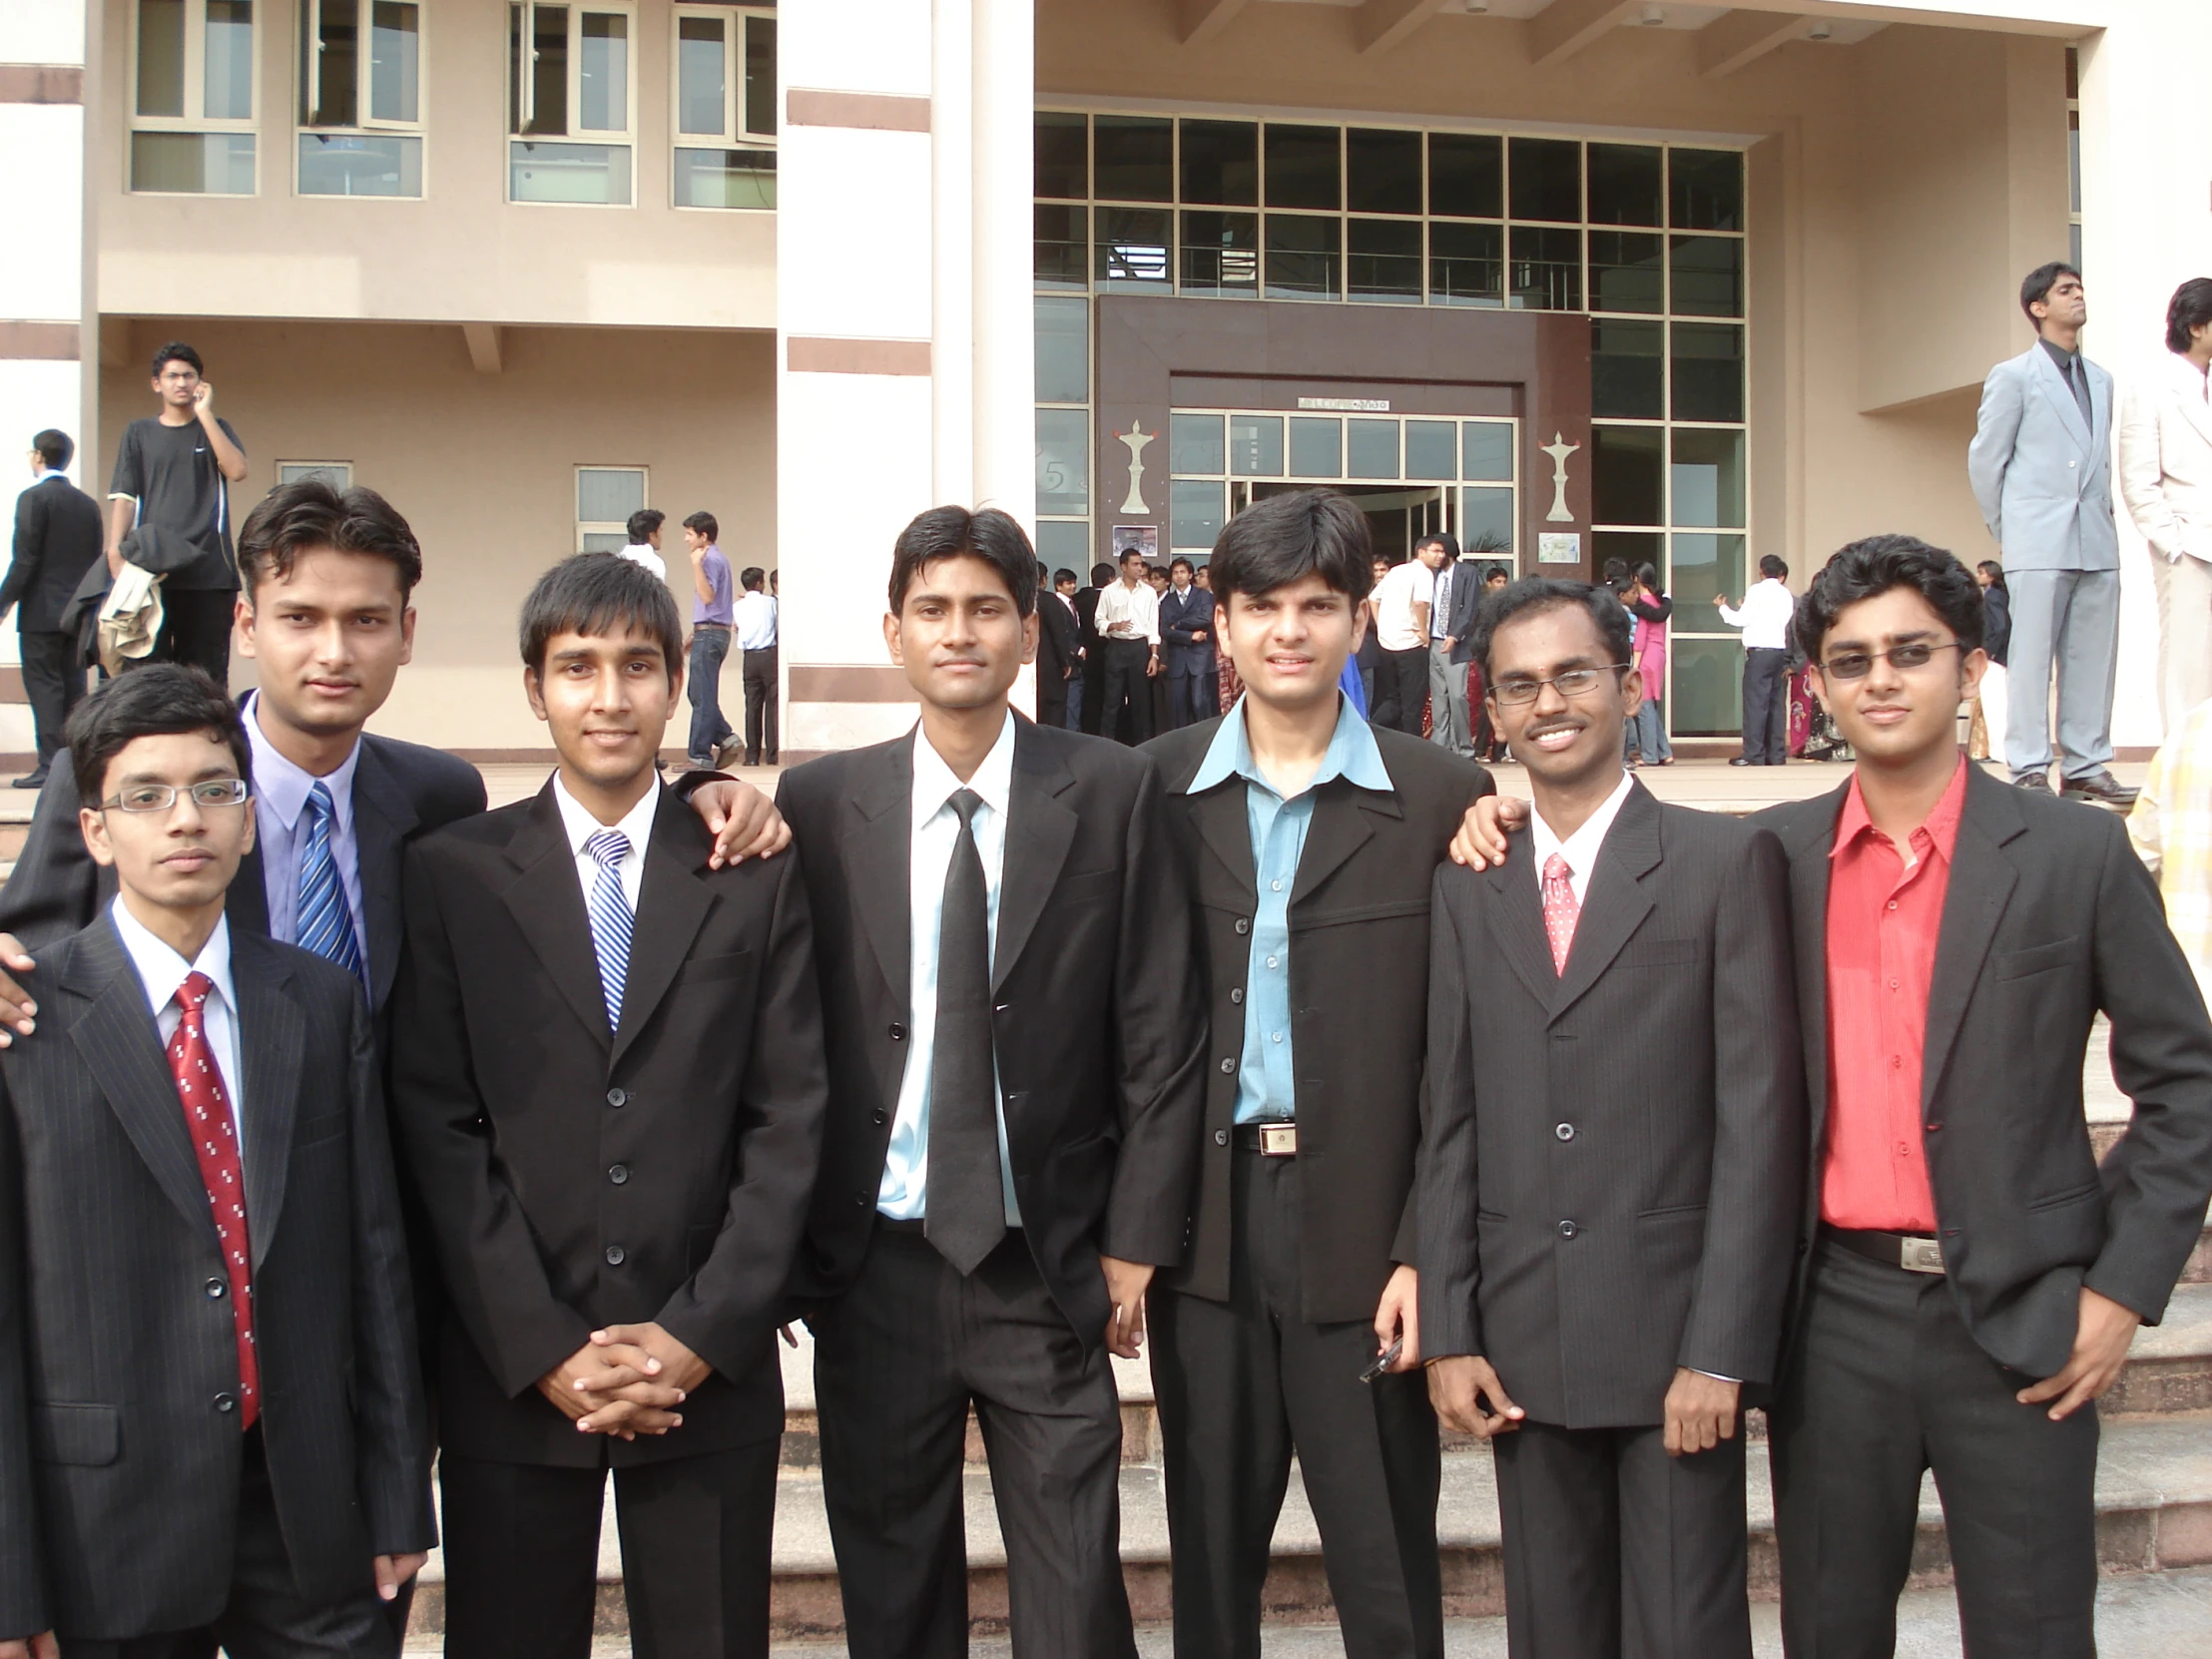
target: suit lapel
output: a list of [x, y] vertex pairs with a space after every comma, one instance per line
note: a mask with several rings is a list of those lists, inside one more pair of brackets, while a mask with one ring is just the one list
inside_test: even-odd
[[[2029, 350], [2034, 363], [2031, 371], [2045, 397], [2049, 400], [2079, 449], [2086, 453], [2091, 447], [2091, 433], [2083, 418], [2079, 403], [2047, 350], [2039, 342]], [[2094, 406], [2094, 394], [2092, 390], [2092, 410]]]
[[[1248, 781], [1234, 776], [1225, 783], [1195, 796], [1187, 796], [1194, 824], [1220, 872], [1227, 875], [1235, 901], [1249, 906], [1257, 900], [1257, 874], [1252, 847], [1247, 799]], [[1201, 874], [1201, 892], [1207, 883]]]
[[1301, 855], [1293, 895], [1293, 906], [1307, 901], [1376, 834], [1370, 813], [1400, 820], [1403, 816], [1394, 796], [1365, 790], [1340, 776], [1317, 788], [1311, 822]]
[[647, 849], [623, 994], [620, 1027], [615, 1036], [610, 1063], [619, 1062], [666, 994], [714, 903], [714, 894], [696, 875], [711, 850], [693, 813], [662, 789]]
[[871, 776], [864, 779], [848, 801], [840, 841], [841, 863], [851, 894], [851, 908], [858, 928], [866, 935], [893, 1006], [904, 1016], [911, 1016], [910, 884], [912, 771], [914, 732], [874, 756]]
[[2183, 417], [2208, 446], [2212, 446], [2212, 401], [2207, 400], [2205, 379], [2185, 357], [2170, 353], [2166, 369], [2167, 382], [2166, 397], [2178, 405]]
[[1817, 1161], [1823, 1148], [1828, 1097], [1827, 916], [1834, 834], [1849, 784], [1823, 800], [1816, 825], [1794, 845], [1788, 847], [1795, 966], [1811, 1125], [1810, 1143]]
[[226, 896], [226, 912], [235, 932], [269, 935], [270, 927], [265, 865], [258, 837], [256, 846], [244, 856]]
[[527, 812], [504, 853], [520, 873], [501, 895], [513, 918], [566, 1001], [590, 1031], [611, 1044], [596, 955], [573, 854], [549, 781]]
[[244, 1078], [239, 1110], [250, 1241], [254, 1265], [261, 1265], [275, 1236], [284, 1197], [303, 1052], [303, 1014], [287, 989], [290, 974], [279, 956], [260, 939], [233, 935], [233, 980], [239, 1004], [237, 1043]]
[[404, 843], [420, 823], [412, 804], [391, 776], [372, 739], [364, 738], [354, 774], [351, 803], [373, 1009], [383, 1007], [394, 981], [401, 942], [400, 880]]
[[1062, 760], [1039, 741], [1033, 723], [1017, 715], [992, 976], [994, 993], [1003, 983], [1025, 947], [1056, 884], [1077, 829], [1077, 815], [1056, 798], [1073, 786], [1074, 778]]
[[2000, 847], [2027, 830], [2008, 788], [1971, 766], [1943, 906], [1926, 1022], [1923, 1068], [1923, 1106], [1933, 1100], [1993, 937], [2017, 879], [2016, 868]]
[[1564, 970], [1558, 977], [1550, 1012], [1555, 1020], [1594, 985], [1655, 906], [1655, 899], [1641, 887], [1642, 879], [1662, 862], [1659, 805], [1638, 781], [1634, 783], [1604, 837], [1588, 884]]
[[1540, 895], [1533, 868], [1530, 837], [1524, 832], [1511, 837], [1506, 859], [1487, 873], [1495, 916], [1491, 931], [1506, 961], [1537, 1003], [1549, 1011], [1558, 992], [1559, 979], [1552, 962], [1548, 935], [1544, 927]]

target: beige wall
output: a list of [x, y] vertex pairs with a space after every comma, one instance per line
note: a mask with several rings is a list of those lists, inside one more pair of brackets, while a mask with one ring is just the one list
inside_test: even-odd
[[[732, 568], [775, 562], [773, 335], [675, 330], [519, 329], [506, 333], [503, 373], [476, 373], [456, 327], [222, 320], [143, 320], [128, 326], [129, 359], [106, 368], [101, 386], [108, 437], [98, 457], [87, 456], [88, 485], [105, 484], [124, 421], [154, 408], [143, 359], [174, 331], [202, 351], [224, 415], [239, 431], [253, 470], [232, 495], [238, 520], [274, 484], [277, 460], [350, 460], [355, 482], [383, 491], [408, 518], [425, 550], [415, 657], [373, 729], [392, 736], [470, 750], [542, 749], [546, 740], [522, 697], [514, 627], [520, 601], [541, 570], [574, 549], [575, 465], [647, 465], [650, 504], [670, 514], [663, 538], [683, 616], [690, 618], [689, 573], [676, 523], [701, 507], [716, 513]], [[734, 653], [725, 670], [722, 707], [742, 727], [740, 666]]]

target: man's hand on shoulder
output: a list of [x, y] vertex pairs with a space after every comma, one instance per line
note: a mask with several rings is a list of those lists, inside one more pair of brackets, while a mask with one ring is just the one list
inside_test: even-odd
[[[12, 1046], [16, 1035], [29, 1036], [35, 1029], [36, 1002], [12, 974], [28, 974], [34, 967], [33, 959], [13, 934], [0, 933], [0, 966], [8, 970], [0, 973], [0, 1049]], [[4, 1651], [0, 1651], [0, 1659], [4, 1659]]]
[[748, 857], [770, 858], [790, 844], [793, 832], [770, 796], [750, 784], [734, 778], [721, 778], [700, 785], [691, 795], [691, 805], [716, 840], [708, 865], [711, 869], [742, 863]]
[[57, 1638], [51, 1630], [27, 1637], [11, 1640], [0, 1640], [0, 1659], [59, 1659], [60, 1652]]
[[1477, 870], [1504, 863], [1512, 835], [1525, 830], [1530, 820], [1527, 802], [1493, 793], [1477, 799], [1466, 811], [1450, 844], [1449, 855], [1456, 862]]

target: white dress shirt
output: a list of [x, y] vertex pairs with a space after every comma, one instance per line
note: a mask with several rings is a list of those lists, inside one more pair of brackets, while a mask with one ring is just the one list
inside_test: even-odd
[[1746, 594], [1741, 609], [1733, 609], [1724, 604], [1716, 605], [1722, 620], [1729, 626], [1743, 630], [1743, 643], [1746, 649], [1787, 649], [1787, 633], [1794, 611], [1795, 599], [1781, 579], [1767, 578], [1753, 585]]
[[[988, 924], [994, 962], [1016, 726], [1010, 709], [999, 737], [971, 779], [962, 784], [917, 727], [914, 735], [910, 843], [910, 1010], [906, 1059], [878, 1195], [878, 1213], [895, 1220], [923, 1219], [926, 1214], [928, 1119], [937, 997], [938, 957], [943, 895], [961, 821], [948, 802], [959, 789], [972, 790], [983, 802], [971, 822], [985, 881]], [[1008, 1152], [1002, 1091], [994, 1083], [1006, 1225], [1021, 1226]]]
[[574, 800], [556, 772], [553, 781], [554, 796], [573, 852], [575, 866], [587, 909], [600, 866], [599, 861], [584, 849], [590, 837], [604, 830], [613, 829], [629, 837], [629, 850], [617, 869], [627, 903], [634, 915], [639, 901], [646, 850], [662, 791], [656, 783], [615, 826], [604, 825], [588, 810]]
[[1532, 861], [1540, 895], [1544, 867], [1553, 853], [1565, 858], [1569, 868], [1569, 883], [1578, 907], [1585, 901], [1591, 872], [1604, 839], [1630, 792], [1632, 779], [1624, 770], [1615, 789], [1571, 835], [1562, 840], [1545, 821], [1539, 808], [1532, 807], [1530, 829]]
[[666, 563], [660, 553], [649, 544], [633, 543], [622, 548], [619, 555], [650, 570], [658, 577], [665, 580], [667, 572]]
[[183, 1010], [176, 997], [188, 976], [195, 971], [205, 974], [215, 986], [202, 1006], [203, 1028], [231, 1107], [242, 1172], [249, 1152], [238, 1041], [237, 1007], [227, 916], [220, 918], [196, 960], [189, 962], [136, 918], [119, 894], [109, 907], [113, 923], [143, 985], [165, 1052], [182, 1022]]
[[255, 812], [271, 935], [283, 943], [296, 944], [299, 877], [310, 828], [304, 809], [313, 785], [325, 784], [333, 803], [330, 850], [342, 883], [364, 972], [369, 962], [353, 806], [352, 786], [361, 747], [358, 738], [340, 766], [319, 779], [282, 756], [268, 739], [258, 720], [258, 691], [241, 710], [251, 747]]
[[1414, 615], [1414, 605], [1430, 605], [1436, 575], [1417, 557], [1393, 567], [1374, 592], [1379, 646], [1383, 650], [1400, 651], [1427, 647], [1428, 637]]
[[[1133, 589], [1117, 580], [1102, 590], [1095, 618], [1096, 632], [1107, 641], [1131, 641], [1140, 639], [1154, 646], [1159, 645], [1158, 595], [1142, 580]], [[1115, 633], [1114, 624], [1129, 623], [1131, 627]]]
[[755, 651], [773, 648], [778, 645], [779, 605], [776, 599], [759, 590], [750, 590], [743, 593], [736, 603], [733, 613], [740, 651]]

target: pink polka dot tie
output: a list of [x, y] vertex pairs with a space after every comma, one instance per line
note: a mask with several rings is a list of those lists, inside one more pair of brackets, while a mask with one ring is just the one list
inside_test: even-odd
[[1554, 853], [1547, 857], [1542, 873], [1542, 900], [1545, 926], [1556, 973], [1562, 974], [1568, 957], [1579, 916], [1579, 904], [1571, 884], [1571, 868], [1560, 854]]
[[258, 1363], [253, 1327], [250, 1248], [241, 1161], [233, 1112], [220, 1069], [216, 1067], [203, 1024], [203, 1006], [214, 985], [207, 975], [196, 971], [190, 974], [175, 995], [183, 1016], [166, 1050], [210, 1203], [227, 1275], [238, 1349], [242, 1430], [252, 1426], [259, 1414]]

